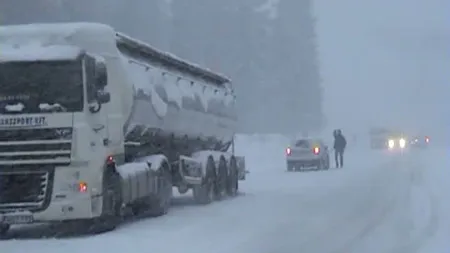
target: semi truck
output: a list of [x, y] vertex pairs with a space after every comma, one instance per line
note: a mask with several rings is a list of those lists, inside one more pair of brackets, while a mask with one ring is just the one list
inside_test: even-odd
[[12, 225], [40, 222], [64, 222], [68, 224], [81, 224], [95, 231], [107, 231], [116, 228], [126, 215], [163, 215], [168, 212], [175, 186], [182, 195], [192, 189], [194, 200], [200, 204], [207, 204], [215, 200], [237, 195], [239, 180], [245, 180], [245, 157], [234, 155], [234, 139], [237, 125], [236, 98], [231, 80], [227, 77], [179, 58], [117, 31], [108, 25], [97, 23], [48, 23], [0, 26], [0, 234], [6, 234]]

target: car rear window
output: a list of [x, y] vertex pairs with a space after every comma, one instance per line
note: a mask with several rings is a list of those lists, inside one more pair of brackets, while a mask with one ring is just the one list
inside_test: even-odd
[[309, 148], [310, 146], [310, 145], [309, 141], [305, 140], [300, 140], [296, 141], [295, 145], [296, 147], [305, 148]]

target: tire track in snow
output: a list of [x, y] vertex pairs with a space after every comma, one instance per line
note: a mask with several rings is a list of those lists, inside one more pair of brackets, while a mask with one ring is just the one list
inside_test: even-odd
[[[417, 253], [428, 239], [431, 238], [438, 228], [438, 202], [436, 198], [432, 193], [423, 177], [421, 167], [417, 164], [405, 166], [403, 158], [396, 161], [398, 169], [404, 171], [402, 175], [408, 178], [403, 189], [393, 189], [404, 193], [396, 195], [396, 200], [391, 200], [391, 206], [387, 205], [385, 211], [376, 216], [368, 223], [366, 227], [351, 240], [346, 243], [344, 247], [332, 252], [335, 253], [361, 252], [360, 248], [364, 248], [364, 251], [371, 250], [375, 252], [404, 253]], [[418, 231], [411, 230], [417, 223], [417, 216], [414, 216], [414, 201], [417, 201], [418, 197], [414, 190], [421, 190], [421, 193], [425, 195], [426, 201], [420, 203], [428, 206], [429, 213], [429, 217], [425, 223], [426, 225]], [[392, 245], [385, 245], [380, 234], [392, 233], [395, 241], [391, 241]], [[373, 246], [378, 248], [367, 248], [370, 244], [366, 242], [372, 240]], [[410, 232], [418, 232], [411, 237]], [[387, 227], [394, 231], [386, 231]], [[395, 232], [396, 228], [400, 228], [399, 232]], [[403, 183], [398, 180], [398, 184]], [[384, 249], [379, 249], [385, 247]]]
[[[324, 219], [328, 219], [332, 218], [328, 224], [323, 224], [315, 228], [311, 226], [305, 229], [312, 228], [309, 236], [303, 238], [296, 233], [297, 238], [290, 240], [283, 240], [289, 242], [289, 245], [283, 245], [284, 248], [299, 249], [305, 252], [311, 252], [324, 253], [328, 252], [333, 253], [343, 252], [348, 253], [348, 249], [352, 248], [353, 244], [359, 239], [358, 236], [363, 236], [384, 219], [387, 214], [392, 210], [396, 202], [396, 198], [391, 196], [388, 201], [385, 196], [390, 196], [385, 190], [394, 183], [391, 177], [386, 180], [384, 173], [386, 168], [381, 169], [375, 168], [379, 173], [366, 177], [370, 182], [363, 182], [345, 190], [350, 191], [345, 195], [347, 203], [340, 203], [345, 205], [345, 209], [323, 213]], [[356, 205], [348, 212], [349, 205]], [[316, 219], [321, 217], [314, 216]], [[368, 188], [366, 183], [370, 184]], [[369, 217], [369, 222], [366, 221]], [[326, 243], [323, 242], [326, 238]]]
[[[411, 171], [411, 180], [410, 191], [411, 195], [409, 199], [411, 208], [415, 208], [412, 205], [414, 201], [414, 196], [412, 192], [414, 187], [421, 189], [423, 194], [427, 195], [429, 213], [430, 213], [425, 227], [420, 230], [417, 235], [412, 238], [404, 245], [400, 245], [394, 248], [390, 253], [416, 253], [420, 251], [422, 246], [437, 232], [439, 221], [438, 213], [439, 207], [438, 201], [427, 184], [427, 180], [424, 178], [423, 173], [424, 166], [419, 163], [413, 163], [410, 165]], [[409, 218], [414, 220], [414, 216]]]
[[[280, 207], [289, 202], [285, 198], [292, 198], [297, 204], [274, 214], [283, 215], [272, 223], [272, 227], [266, 230], [262, 229], [255, 237], [239, 247], [241, 249], [247, 249], [237, 252], [258, 252], [265, 253], [298, 251], [312, 253], [325, 253], [342, 242], [342, 229], [355, 224], [354, 220], [358, 220], [358, 224], [363, 223], [373, 212], [378, 213], [381, 208], [386, 201], [379, 192], [380, 185], [388, 184], [384, 179], [382, 171], [384, 166], [376, 166], [369, 168], [359, 165], [354, 169], [336, 170], [327, 172], [306, 174], [298, 173], [299, 178], [292, 176], [298, 174], [292, 174], [288, 177], [282, 176], [286, 183], [282, 188], [275, 191], [278, 196], [274, 202], [274, 204], [280, 201]], [[308, 187], [298, 187], [306, 183]], [[326, 182], [326, 188], [320, 185]], [[290, 189], [294, 186], [299, 189]], [[325, 238], [327, 242], [323, 243]]]
[[354, 246], [362, 240], [378, 227], [394, 209], [398, 200], [399, 199], [389, 199], [383, 207], [383, 208], [369, 219], [367, 224], [361, 228], [363, 229], [359, 231], [359, 232], [352, 236], [352, 238], [346, 241], [344, 245], [335, 250], [330, 251], [330, 253], [348, 253], [353, 251]]
[[[346, 243], [344, 247], [336, 251], [331, 252], [336, 253], [361, 252], [369, 251], [374, 252], [403, 253], [417, 253], [427, 240], [431, 238], [438, 228], [438, 201], [431, 191], [423, 177], [421, 167], [417, 164], [405, 166], [403, 160], [397, 161], [398, 170], [403, 171], [403, 178], [407, 178], [403, 183], [400, 177], [396, 185], [405, 185], [400, 189], [393, 189], [402, 194], [397, 194], [394, 203], [383, 212], [378, 218], [376, 217], [362, 230], [351, 240]], [[418, 210], [413, 204], [418, 203], [418, 194], [424, 194], [425, 201], [419, 202], [419, 204], [428, 206], [429, 215], [427, 220], [422, 223], [426, 224], [421, 228], [414, 230], [418, 222], [417, 214], [413, 212]], [[385, 241], [386, 237], [391, 240]], [[412, 232], [417, 232], [412, 235]]]
[[[383, 204], [379, 211], [373, 213], [361, 228], [356, 231], [356, 233], [350, 234], [348, 239], [343, 241], [343, 245], [340, 246], [335, 249], [328, 251], [331, 253], [346, 253], [353, 252], [356, 246], [360, 243], [376, 229], [386, 220], [389, 215], [395, 211], [395, 207], [398, 206], [401, 194], [394, 196], [390, 194], [392, 190], [389, 190], [380, 195], [382, 198], [388, 196], [390, 197], [386, 200], [381, 199]], [[381, 185], [384, 190], [389, 189], [388, 187], [392, 187], [395, 183], [394, 178], [396, 177], [388, 177], [389, 180], [381, 181], [385, 184]], [[385, 175], [382, 175], [381, 178], [385, 179]], [[393, 167], [392, 165], [388, 167]]]

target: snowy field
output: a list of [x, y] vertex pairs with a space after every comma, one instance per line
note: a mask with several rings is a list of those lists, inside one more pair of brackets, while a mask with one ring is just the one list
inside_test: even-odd
[[194, 206], [189, 197], [177, 197], [169, 214], [163, 217], [145, 219], [125, 224], [115, 231], [96, 236], [60, 239], [36, 238], [46, 235], [18, 236], [10, 240], [0, 241], [0, 253], [52, 253], [99, 252], [172, 253], [176, 252], [191, 253], [358, 253], [450, 253], [449, 241], [450, 229], [450, 152], [443, 149], [433, 149], [410, 152], [401, 156], [371, 151], [363, 145], [349, 150], [345, 167], [328, 171], [291, 173], [285, 172], [284, 151], [287, 139], [277, 135], [265, 136], [239, 136], [237, 152], [246, 156], [248, 168], [251, 172], [240, 187], [241, 195], [234, 199], [225, 200], [206, 206]]

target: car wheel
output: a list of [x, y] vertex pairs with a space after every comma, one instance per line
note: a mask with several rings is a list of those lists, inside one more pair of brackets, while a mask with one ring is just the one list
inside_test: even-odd
[[323, 170], [324, 168], [324, 163], [323, 159], [319, 159], [318, 162], [316, 170]]
[[328, 154], [325, 158], [325, 162], [324, 160], [325, 166], [324, 165], [325, 168], [323, 169], [328, 170], [330, 169], [330, 160]]
[[288, 164], [287, 167], [287, 171], [290, 172], [294, 171], [294, 166], [292, 164]]

